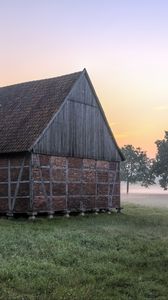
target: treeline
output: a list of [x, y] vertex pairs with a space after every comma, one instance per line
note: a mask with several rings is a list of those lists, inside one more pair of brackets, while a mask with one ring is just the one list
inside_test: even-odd
[[165, 137], [161, 140], [157, 140], [155, 143], [157, 147], [157, 151], [155, 159], [151, 159], [147, 156], [146, 152], [139, 147], [135, 148], [134, 146], [130, 145], [126, 145], [123, 147], [121, 149], [125, 157], [125, 161], [121, 163], [121, 181], [125, 181], [127, 184], [127, 194], [129, 191], [129, 187], [130, 183], [134, 183], [139, 182], [143, 186], [147, 187], [151, 185], [155, 184], [156, 177], [158, 177], [160, 186], [166, 191], [168, 188], [168, 131], [165, 131]]

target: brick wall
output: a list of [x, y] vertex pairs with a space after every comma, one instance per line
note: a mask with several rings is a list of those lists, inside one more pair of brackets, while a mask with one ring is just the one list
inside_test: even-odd
[[68, 210], [72, 211], [81, 210], [104, 209], [120, 207], [120, 188], [119, 167], [119, 163], [113, 162], [98, 161], [87, 159], [57, 157], [33, 154], [33, 189], [34, 209], [38, 211], [46, 211], [50, 210], [57, 211]]
[[10, 208], [9, 200], [11, 204], [12, 204], [16, 191], [17, 187], [17, 183], [22, 165], [24, 159], [24, 164], [17, 194], [14, 209], [15, 212], [24, 212], [28, 210], [29, 204], [29, 157], [24, 158], [24, 155], [14, 155], [12, 156], [1, 156], [0, 159], [0, 213], [4, 213], [9, 212], [11, 207]]
[[[97, 161], [89, 159], [69, 158], [32, 154], [32, 188], [33, 210], [41, 212], [58, 211], [63, 211], [67, 210], [74, 211], [82, 210], [103, 209], [118, 207], [120, 207], [120, 189], [119, 164], [114, 162]], [[15, 204], [13, 208], [13, 212], [27, 212], [31, 209], [30, 204], [30, 196], [31, 194], [29, 178], [30, 162], [30, 156], [26, 156], [23, 167], [22, 167], [24, 156], [22, 155], [15, 155], [11, 156], [4, 156], [0, 157], [0, 213], [5, 213], [11, 211], [11, 205], [16, 193], [19, 176], [22, 168], [22, 173], [19, 184], [19, 188], [17, 192]]]

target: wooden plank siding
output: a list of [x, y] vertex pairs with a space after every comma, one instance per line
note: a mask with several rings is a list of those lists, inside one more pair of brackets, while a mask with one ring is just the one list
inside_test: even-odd
[[120, 161], [121, 157], [110, 133], [107, 125], [103, 117], [100, 107], [84, 73], [79, 79], [77, 83], [68, 96], [65, 103], [62, 108], [53, 120], [53, 121], [34, 146], [33, 149], [34, 153], [64, 156], [69, 156], [83, 158], [87, 158], [99, 160], [114, 161]]

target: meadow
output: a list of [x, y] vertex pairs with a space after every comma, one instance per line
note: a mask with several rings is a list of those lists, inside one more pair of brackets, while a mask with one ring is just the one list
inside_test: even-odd
[[98, 215], [89, 214], [84, 217], [78, 216], [73, 216], [68, 219], [64, 217], [57, 217], [52, 220], [40, 218], [33, 222], [25, 219], [9, 220], [0, 218], [0, 299], [11, 300], [19, 299], [24, 300], [46, 299], [69, 300], [121, 300], [131, 299], [136, 300], [149, 299], [168, 300], [168, 209], [150, 208], [125, 203], [122, 214], [113, 213], [109, 215], [105, 212]]

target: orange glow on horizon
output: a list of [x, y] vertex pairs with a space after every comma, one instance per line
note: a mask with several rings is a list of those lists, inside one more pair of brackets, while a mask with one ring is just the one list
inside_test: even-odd
[[58, 76], [63, 74], [75, 72], [86, 68], [92, 81], [115, 137], [119, 145], [131, 144], [136, 147], [140, 147], [147, 152], [149, 156], [154, 157], [156, 152], [155, 140], [164, 138], [164, 131], [168, 129], [167, 115], [168, 111], [168, 43], [167, 36], [168, 20], [167, 16], [168, 2], [164, 0], [156, 1], [126, 1], [122, 0], [114, 1], [74, 1], [58, 1], [52, 0], [48, 1], [34, 0], [25, 1], [18, 0], [16, 1], [2, 1], [0, 13], [1, 43], [0, 70], [0, 87], [16, 83]]

